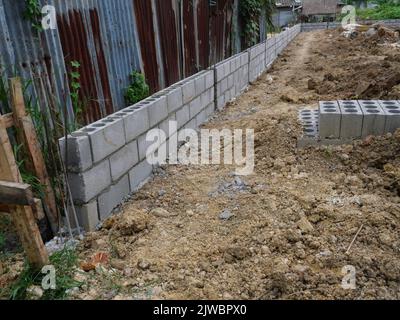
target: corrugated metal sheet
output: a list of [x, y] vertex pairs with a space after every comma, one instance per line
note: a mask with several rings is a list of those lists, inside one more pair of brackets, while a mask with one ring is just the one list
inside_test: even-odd
[[16, 74], [27, 80], [33, 80], [29, 92], [38, 103], [43, 114], [54, 112], [62, 115], [65, 105], [71, 121], [74, 116], [71, 104], [68, 75], [71, 70], [70, 65], [71, 61], [76, 60], [80, 62], [81, 86], [80, 97], [85, 106], [82, 116], [83, 124], [87, 124], [125, 107], [124, 94], [125, 89], [130, 83], [130, 73], [134, 70], [140, 70], [144, 72], [152, 92], [157, 91], [201, 70], [231, 55], [233, 49], [231, 44], [232, 6], [234, 0], [91, 0], [39, 0], [41, 5], [54, 5], [57, 16], [57, 29], [44, 31], [39, 33], [33, 32], [30, 23], [23, 18], [26, 3], [21, 0], [0, 0], [0, 62], [4, 80]]
[[180, 55], [179, 48], [180, 44], [177, 23], [179, 16], [179, 8], [175, 0], [156, 0], [157, 6], [157, 13], [159, 28], [159, 38], [160, 38], [164, 69], [165, 81], [166, 86], [172, 85], [173, 83], [177, 82], [181, 79], [180, 64]]
[[196, 42], [196, 37], [194, 15], [194, 11], [193, 0], [182, 0], [182, 4], [183, 20], [183, 34], [184, 56], [184, 72], [185, 78], [194, 74], [198, 71], [197, 65]]
[[157, 92], [160, 88], [158, 77], [158, 66], [155, 39], [153, 20], [152, 3], [148, 0], [132, 0], [134, 4], [138, 30], [139, 37], [141, 45], [141, 50], [145, 74], [150, 87], [152, 92]]
[[209, 26], [209, 0], [197, 0], [197, 29], [198, 51], [198, 61], [200, 69], [205, 69], [209, 67], [209, 50], [210, 46], [209, 41], [209, 35], [210, 31]]
[[230, 36], [232, 19], [228, 18], [230, 17], [233, 11], [233, 0], [218, 0], [210, 9], [210, 63], [214, 64], [230, 56], [232, 54], [228, 50], [228, 44], [230, 41]]
[[[69, 90], [65, 83], [65, 77], [70, 70], [70, 61], [75, 60], [79, 61], [81, 65], [80, 69], [82, 86], [81, 93], [81, 98], [86, 106], [83, 117], [85, 123], [92, 122], [125, 106], [123, 91], [129, 84], [129, 73], [133, 70], [141, 70], [140, 47], [137, 41], [133, 3], [126, 0], [118, 0], [56, 1], [41, 1], [42, 5], [48, 4], [55, 6], [57, 15], [57, 30], [47, 30], [34, 35], [30, 23], [23, 18], [25, 6], [23, 1], [7, 0], [0, 0], [0, 21], [1, 27], [0, 36], [2, 43], [0, 54], [0, 60], [3, 67], [8, 70], [7, 77], [11, 76], [13, 71], [25, 79], [33, 79], [32, 93], [36, 99], [52, 96], [57, 105], [52, 107], [60, 109], [65, 97], [69, 97]], [[68, 115], [73, 118], [73, 113], [69, 98], [67, 98]], [[39, 101], [41, 105], [47, 106], [49, 98], [45, 101]], [[34, 80], [39, 78], [43, 80]]]

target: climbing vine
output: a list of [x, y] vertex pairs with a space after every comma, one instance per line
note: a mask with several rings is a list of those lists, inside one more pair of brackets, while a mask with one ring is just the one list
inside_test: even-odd
[[129, 105], [134, 104], [145, 98], [149, 96], [150, 92], [149, 87], [146, 82], [143, 74], [137, 71], [134, 71], [130, 74], [131, 82], [130, 86], [126, 89], [125, 94], [125, 99], [127, 104]]
[[239, 3], [239, 13], [241, 18], [243, 22], [243, 36], [247, 47], [253, 46], [259, 42], [260, 32], [260, 17], [262, 13], [263, 8], [267, 9], [266, 10], [266, 21], [268, 25], [272, 25], [272, 15], [275, 8], [275, 0], [241, 0]]
[[83, 106], [79, 98], [79, 93], [81, 86], [79, 81], [80, 79], [80, 72], [79, 74], [80, 63], [77, 61], [71, 61], [70, 84], [70, 93], [72, 104], [73, 109], [75, 117], [75, 121], [72, 127], [73, 128], [69, 128], [70, 131], [73, 131], [77, 129], [79, 125], [79, 120], [83, 110]]
[[25, 0], [25, 5], [24, 18], [30, 22], [33, 29], [39, 32], [43, 30], [41, 22], [42, 15], [41, 12], [41, 8], [38, 0]]

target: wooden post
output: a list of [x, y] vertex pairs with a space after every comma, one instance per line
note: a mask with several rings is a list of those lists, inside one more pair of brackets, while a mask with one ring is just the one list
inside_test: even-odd
[[26, 111], [22, 88], [21, 81], [19, 78], [13, 78], [10, 80], [10, 84], [12, 99], [12, 103], [14, 123], [17, 129], [18, 135], [21, 143], [24, 143], [28, 152], [28, 159], [26, 159], [29, 167], [33, 170], [40, 182], [45, 188], [44, 202], [47, 207], [49, 212], [48, 217], [53, 233], [58, 232], [58, 214], [55, 197], [45, 164], [40, 145], [33, 122], [31, 118]]
[[35, 204], [31, 186], [28, 184], [24, 184], [13, 182], [4, 181], [0, 180], [0, 203], [11, 205], [26, 205], [30, 206]]
[[[47, 252], [43, 242], [31, 208], [30, 206], [21, 206], [9, 206], [11, 212], [11, 216], [14, 223], [29, 262], [32, 267], [39, 269], [49, 263], [48, 253]], [[15, 160], [10, 142], [8, 137], [7, 132], [2, 120], [0, 120], [0, 179], [5, 181], [22, 183], [22, 179]]]

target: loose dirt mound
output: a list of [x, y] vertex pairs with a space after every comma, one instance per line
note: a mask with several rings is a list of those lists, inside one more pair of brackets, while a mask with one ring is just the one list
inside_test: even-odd
[[[320, 41], [312, 50], [313, 55], [304, 63], [308, 66], [301, 77], [308, 75], [310, 83], [307, 89], [318, 94], [320, 98], [329, 100], [339, 95], [343, 99], [400, 99], [400, 48], [392, 47], [385, 45], [389, 42], [398, 41], [398, 37], [391, 38], [386, 34], [381, 36], [379, 28], [376, 35], [371, 37], [361, 34], [354, 39], [349, 39], [344, 37], [341, 30], [334, 30], [320, 33], [319, 37], [326, 37], [326, 41]], [[289, 86], [300, 87], [296, 78], [289, 82]], [[301, 89], [305, 86], [300, 84]]]

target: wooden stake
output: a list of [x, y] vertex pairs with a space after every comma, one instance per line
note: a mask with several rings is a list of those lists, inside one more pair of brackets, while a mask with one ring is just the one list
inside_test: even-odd
[[30, 116], [27, 114], [24, 101], [21, 82], [19, 78], [12, 78], [10, 81], [10, 85], [12, 97], [12, 103], [14, 122], [15, 125], [19, 134], [20, 143], [24, 143], [28, 152], [28, 166], [33, 170], [40, 182], [45, 187], [45, 195], [44, 202], [47, 207], [49, 212], [48, 217], [53, 233], [58, 232], [58, 214], [54, 192], [52, 188], [41, 150], [40, 144], [36, 134], [33, 122]]
[[[47, 252], [43, 242], [31, 208], [30, 206], [9, 206], [12, 218], [29, 262], [32, 267], [39, 269], [48, 264], [49, 260]], [[0, 179], [5, 181], [22, 183], [22, 179], [20, 174], [13, 154], [11, 145], [3, 121], [0, 120]]]
[[13, 182], [9, 182], [0, 180], [0, 203], [12, 205], [26, 205], [30, 206], [34, 204], [34, 199], [31, 186], [28, 184], [24, 184]]

